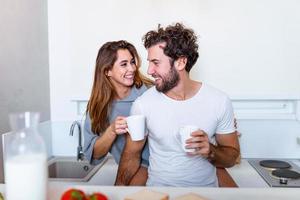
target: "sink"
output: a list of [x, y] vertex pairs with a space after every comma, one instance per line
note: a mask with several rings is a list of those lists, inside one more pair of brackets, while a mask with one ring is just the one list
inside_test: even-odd
[[58, 156], [60, 157], [55, 157], [49, 160], [48, 162], [48, 166], [49, 180], [52, 181], [68, 181], [75, 182], [73, 181], [85, 182], [89, 181], [92, 176], [104, 165], [107, 160], [107, 158], [104, 159], [100, 164], [96, 165], [90, 165], [88, 161], [86, 160], [81, 161], [77, 161], [76, 157], [64, 157]]

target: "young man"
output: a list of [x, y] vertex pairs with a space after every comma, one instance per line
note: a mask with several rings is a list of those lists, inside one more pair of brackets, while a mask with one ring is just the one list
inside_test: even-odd
[[[159, 27], [157, 31], [149, 31], [144, 37], [144, 45], [148, 52], [148, 57], [149, 65], [147, 73], [155, 79], [155, 86], [147, 91], [135, 101], [131, 109], [131, 114], [142, 114], [146, 116], [147, 122], [148, 138], [150, 153], [147, 186], [218, 186], [216, 174], [216, 167], [229, 167], [234, 165], [235, 161], [239, 154], [239, 143], [235, 132], [233, 111], [231, 102], [227, 96], [222, 92], [204, 83], [192, 80], [189, 76], [189, 72], [198, 58], [198, 51], [197, 38], [193, 30], [185, 28], [182, 24], [177, 23], [173, 26], [169, 26], [164, 29]], [[139, 166], [141, 155], [141, 151], [144, 145], [145, 141], [132, 141], [128, 135], [126, 145], [122, 155], [117, 177], [116, 185], [128, 185], [129, 179]], [[180, 127], [185, 125], [192, 125], [196, 126], [200, 129], [192, 133], [192, 138], [186, 141], [186, 148], [194, 149], [194, 151], [187, 153], [182, 149], [177, 137]]]

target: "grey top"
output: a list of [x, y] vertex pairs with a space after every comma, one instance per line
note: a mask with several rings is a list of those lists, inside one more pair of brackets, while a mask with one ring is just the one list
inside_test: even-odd
[[[112, 123], [117, 116], [129, 116], [131, 107], [136, 98], [143, 94], [147, 89], [147, 87], [143, 85], [143, 86], [139, 88], [133, 87], [128, 97], [121, 100], [117, 100], [113, 102], [112, 107], [112, 111], [109, 116], [109, 122]], [[89, 114], [87, 114], [84, 124], [84, 152], [85, 156], [90, 162], [90, 163], [95, 165], [100, 163], [106, 155], [98, 159], [92, 159], [93, 149], [94, 145], [98, 137], [101, 137], [101, 135], [94, 134], [91, 129], [91, 123]], [[123, 134], [117, 136], [109, 151], [113, 156], [116, 162], [119, 163], [122, 152], [125, 145], [125, 135]], [[142, 157], [141, 164], [147, 168], [149, 164], [149, 151], [148, 142], [146, 142], [145, 146], [142, 153]]]

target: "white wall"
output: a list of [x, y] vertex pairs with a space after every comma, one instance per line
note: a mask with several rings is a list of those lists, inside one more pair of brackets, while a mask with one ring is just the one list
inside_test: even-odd
[[178, 21], [183, 22], [188, 26], [194, 29], [199, 36], [201, 57], [192, 71], [192, 77], [199, 80], [203, 80], [225, 91], [231, 96], [247, 96], [284, 95], [300, 95], [300, 58], [298, 54], [300, 47], [300, 12], [300, 2], [296, 0], [230, 0], [226, 1], [220, 0], [166, 0], [162, 1], [154, 0], [130, 0], [122, 1], [114, 0], [106, 1], [90, 0], [86, 1], [72, 0], [52, 0], [48, 2], [49, 14], [50, 74], [51, 98], [51, 112], [53, 120], [75, 119], [76, 115], [74, 111], [76, 104], [72, 103], [71, 99], [88, 99], [93, 78], [94, 65], [97, 52], [100, 46], [106, 41], [113, 40], [125, 39], [133, 43], [138, 49], [143, 59], [142, 71], [146, 72], [147, 65], [146, 58], [146, 52], [142, 44], [141, 38], [148, 30], [156, 28], [158, 23], [165, 25]]
[[0, 76], [0, 133], [10, 130], [8, 122], [8, 113], [27, 110], [39, 111], [41, 115], [41, 121], [45, 121], [50, 119], [50, 100], [49, 77], [48, 52], [48, 40], [47, 17], [47, 4], [46, 0], [33, 0], [28, 2], [15, 0], [0, 0]]
[[50, 78], [52, 119], [57, 126], [53, 130], [53, 138], [54, 154], [75, 154], [77, 141], [75, 137], [70, 138], [67, 134], [72, 120], [80, 118], [90, 94], [96, 56], [99, 48], [105, 41], [125, 39], [133, 43], [141, 54], [143, 62], [142, 71], [146, 72], [147, 65], [146, 58], [146, 52], [142, 44], [141, 37], [148, 31], [156, 28], [158, 23], [165, 25], [179, 21], [194, 29], [199, 36], [200, 48], [200, 58], [191, 73], [193, 78], [205, 81], [227, 92], [234, 100], [235, 113], [242, 136], [240, 140], [243, 158], [259, 157], [274, 158], [299, 158], [300, 147], [299, 143], [300, 137], [300, 56], [298, 56], [300, 49], [300, 1], [294, 0], [191, 0], [187, 1], [177, 0], [130, 0], [122, 1], [114, 0], [106, 1], [90, 0], [86, 1], [72, 0], [48, 0]]
[[[45, 121], [50, 119], [50, 100], [49, 77], [48, 52], [47, 11], [47, 4], [46, 0], [33, 0], [29, 1], [9, 0], [0, 0], [0, 134], [9, 131], [8, 114], [12, 112], [16, 112], [28, 110], [41, 112], [41, 121]], [[2, 171], [2, 143], [0, 138], [0, 182], [3, 182]]]

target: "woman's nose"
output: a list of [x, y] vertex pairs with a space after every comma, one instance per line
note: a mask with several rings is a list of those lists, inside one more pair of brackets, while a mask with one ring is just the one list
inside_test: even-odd
[[129, 66], [129, 70], [132, 71], [136, 71], [136, 65], [134, 64], [130, 64]]

